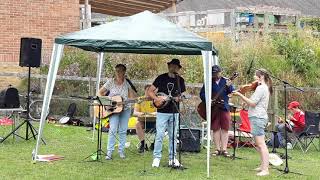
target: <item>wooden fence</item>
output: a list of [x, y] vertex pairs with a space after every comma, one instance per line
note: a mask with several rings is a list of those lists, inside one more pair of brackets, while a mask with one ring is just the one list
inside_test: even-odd
[[[300, 101], [303, 106], [305, 110], [314, 111], [320, 111], [320, 88], [304, 87], [299, 87], [306, 92], [301, 93], [296, 89], [288, 86], [287, 91], [287, 98], [288, 96], [287, 104], [291, 100], [296, 100]], [[269, 109], [269, 116], [274, 123], [275, 116], [279, 114], [283, 114], [284, 108], [284, 101], [283, 99], [284, 95], [283, 90], [285, 89], [281, 86], [276, 86], [278, 87], [274, 87], [274, 93], [271, 99]], [[87, 90], [85, 90], [87, 94], [77, 95], [86, 97], [91, 95], [95, 95], [95, 84], [98, 78], [92, 77], [88, 77], [66, 76], [57, 76], [57, 82], [62, 80], [69, 81], [78, 81], [81, 83], [86, 83]], [[46, 82], [47, 75], [32, 74], [31, 76], [32, 80], [37, 79], [39, 83], [40, 90], [38, 98], [42, 98], [44, 93]], [[187, 83], [186, 85], [189, 93], [194, 96], [198, 96], [202, 83]], [[85, 100], [74, 98], [69, 97], [76, 94], [60, 95], [55, 94], [52, 99], [63, 101], [80, 101], [84, 102]], [[22, 79], [27, 77], [27, 73], [0, 73], [0, 77], [17, 77]], [[152, 83], [152, 81], [138, 80], [132, 80], [132, 82], [140, 88], [141, 92], [144, 85]], [[87, 110], [89, 113], [89, 118], [93, 116], [91, 107], [87, 105]], [[237, 98], [233, 103], [238, 104], [242, 103]], [[107, 78], [102, 78], [100, 81], [105, 82]], [[307, 106], [308, 102], [313, 102], [311, 106]], [[195, 101], [201, 101], [198, 97]], [[192, 105], [197, 104], [193, 102]], [[193, 107], [194, 109], [197, 107]]]

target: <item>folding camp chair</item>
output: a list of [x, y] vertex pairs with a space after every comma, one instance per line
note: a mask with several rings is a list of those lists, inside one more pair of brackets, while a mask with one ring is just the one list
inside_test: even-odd
[[[207, 147], [207, 142], [209, 139], [210, 133], [207, 133], [207, 123], [206, 121], [201, 123], [202, 128], [200, 129], [202, 129], [201, 132], [201, 146], [206, 149]], [[212, 145], [212, 141], [210, 139], [210, 145]]]
[[[144, 139], [147, 144], [151, 144], [154, 143], [155, 136], [156, 130], [156, 126], [155, 117], [148, 117], [146, 120], [145, 118], [146, 122], [144, 120], [140, 122], [143, 122], [145, 126], [144, 131], [145, 129], [145, 135]], [[137, 148], [139, 147], [141, 142], [139, 140], [139, 142], [136, 146]]]
[[[239, 147], [239, 142], [241, 145], [240, 147], [246, 146], [249, 147], [256, 147], [255, 144], [253, 136], [251, 133], [251, 127], [248, 115], [248, 111], [243, 109], [239, 111], [241, 123], [240, 122], [239, 127], [237, 130], [238, 134], [235, 135], [239, 138], [239, 141], [237, 141], [237, 147]], [[244, 138], [248, 140], [246, 141], [241, 141], [241, 138]]]
[[[309, 112], [305, 112], [305, 127], [303, 131], [303, 132], [298, 135], [294, 135], [293, 139], [295, 139], [294, 146], [299, 145], [300, 149], [305, 153], [308, 151], [312, 144], [318, 152], [319, 151], [320, 151], [320, 126], [320, 115], [319, 113]], [[318, 139], [319, 144], [317, 146], [314, 140], [316, 139], [317, 137]]]

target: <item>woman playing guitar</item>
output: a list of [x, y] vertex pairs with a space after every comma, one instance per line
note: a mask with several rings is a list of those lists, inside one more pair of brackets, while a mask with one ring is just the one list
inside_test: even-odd
[[[116, 134], [118, 130], [119, 134], [119, 152], [120, 158], [125, 158], [124, 150], [125, 148], [127, 128], [128, 128], [128, 122], [131, 112], [130, 108], [126, 104], [122, 111], [116, 114], [109, 115], [109, 120], [110, 126], [108, 140], [107, 150], [107, 154], [106, 159], [108, 160], [112, 159], [112, 154], [114, 150], [116, 139]], [[120, 96], [125, 101], [130, 97], [135, 97], [135, 93], [131, 87], [129, 83], [125, 78], [126, 66], [122, 64], [118, 64], [115, 68], [115, 77], [108, 80], [100, 89], [97, 96], [103, 96], [109, 92], [109, 97]]]

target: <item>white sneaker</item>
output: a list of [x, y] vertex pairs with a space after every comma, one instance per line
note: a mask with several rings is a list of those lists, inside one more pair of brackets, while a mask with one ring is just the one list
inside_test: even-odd
[[169, 160], [168, 166], [169, 165], [170, 166], [174, 165], [176, 167], [180, 166], [180, 162], [176, 159], [172, 160]]
[[104, 159], [108, 160], [112, 160], [111, 154], [109, 157], [108, 155], [104, 157], [106, 158]]
[[159, 167], [160, 163], [160, 159], [158, 158], [154, 158], [153, 160], [152, 167]]
[[121, 159], [125, 159], [126, 156], [125, 156], [124, 152], [119, 152], [119, 155]]
[[293, 147], [291, 143], [287, 143], [287, 149], [293, 149]]
[[108, 153], [106, 155], [105, 159], [108, 160], [112, 160], [112, 151], [108, 151]]

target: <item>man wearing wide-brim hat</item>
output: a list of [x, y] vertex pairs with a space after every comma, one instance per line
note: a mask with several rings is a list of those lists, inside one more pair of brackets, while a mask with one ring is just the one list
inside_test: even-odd
[[[179, 116], [179, 104], [181, 93], [186, 92], [185, 83], [183, 78], [179, 76], [179, 72], [182, 67], [179, 59], [173, 59], [167, 63], [168, 67], [168, 72], [160, 75], [156, 78], [151, 86], [148, 90], [148, 94], [154, 101], [155, 105], [159, 104], [163, 107], [157, 107], [156, 124], [156, 134], [154, 150], [153, 155], [154, 159], [153, 160], [152, 167], [159, 167], [162, 156], [162, 144], [166, 129], [169, 136], [169, 159], [168, 166], [181, 166], [179, 161], [176, 159], [176, 155], [177, 139], [176, 141]], [[157, 96], [155, 92], [159, 93], [163, 93], [165, 95]], [[168, 96], [172, 96], [172, 98], [168, 98]]]

